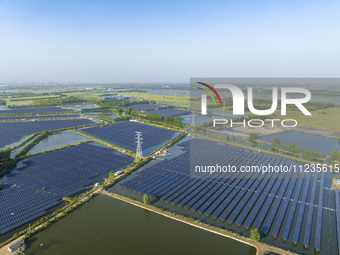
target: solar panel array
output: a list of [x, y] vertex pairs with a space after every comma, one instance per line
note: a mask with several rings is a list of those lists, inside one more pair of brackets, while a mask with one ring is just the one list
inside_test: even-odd
[[111, 143], [118, 146], [132, 151], [136, 151], [136, 131], [142, 132], [143, 143], [142, 144], [143, 150], [147, 149], [151, 147], [156, 146], [172, 138], [176, 135], [176, 132], [170, 130], [147, 125], [142, 124], [134, 122], [124, 122], [113, 125], [109, 125], [102, 127], [93, 127], [80, 130], [81, 132], [94, 137]]
[[6, 110], [2, 110], [0, 111], [0, 115], [17, 114], [35, 114], [35, 115], [40, 113], [41, 114], [49, 113], [62, 112], [70, 112], [74, 110], [55, 107], [41, 107], [39, 108], [34, 108], [20, 109]]
[[66, 114], [68, 115], [50, 115], [32, 116], [16, 116], [0, 117], [0, 122], [4, 121], [5, 122], [12, 121], [29, 120], [35, 120], [52, 119], [59, 119], [76, 118], [82, 118], [82, 116], [80, 115], [70, 115]]
[[157, 105], [143, 104], [139, 104], [141, 105], [136, 105], [130, 106], [128, 107], [135, 109], [139, 111], [151, 110], [160, 108], [162, 106]]
[[152, 114], [156, 114], [160, 116], [169, 117], [177, 117], [181, 116], [190, 115], [190, 111], [181, 110], [169, 108], [165, 109], [162, 109], [153, 111], [149, 111], [146, 113]]
[[337, 228], [338, 246], [339, 254], [340, 252], [340, 191], [337, 189], [335, 189], [335, 191], [336, 197], [335, 195], [336, 203], [336, 216]]
[[35, 156], [23, 163], [23, 166], [7, 176], [8, 178], [7, 182], [2, 184], [3, 190], [0, 191], [0, 235], [40, 217], [46, 213], [46, 210], [61, 203], [61, 199], [67, 196], [71, 196], [82, 191], [88, 186], [94, 184], [102, 175], [106, 174], [112, 170], [119, 169], [129, 164], [133, 163], [133, 158], [125, 156], [111, 149], [91, 143], [87, 143]]
[[[315, 241], [314, 248], [321, 250], [321, 241], [324, 177], [314, 174], [307, 177], [294, 175], [290, 172], [277, 174], [267, 173], [265, 177], [260, 173], [220, 173], [214, 178], [204, 178], [209, 176], [209, 172], [199, 178], [190, 178], [190, 141], [181, 144], [185, 152], [175, 158], [163, 160], [137, 173], [136, 176], [120, 184], [121, 187], [143, 194], [147, 194], [159, 200], [203, 214], [221, 220], [251, 229], [255, 228], [260, 230], [264, 234], [282, 238], [281, 240], [291, 240], [295, 243], [303, 243], [306, 247], [310, 246], [314, 201], [318, 180], [320, 180], [318, 200], [318, 211], [316, 224]], [[211, 141], [196, 138], [191, 140], [191, 154], [197, 154], [198, 161], [194, 165], [233, 165], [237, 167], [251, 165], [284, 165], [297, 164], [296, 162], [279, 157], [250, 151], [242, 148], [224, 145]]]
[[34, 133], [41, 132], [45, 130], [53, 130], [91, 124], [95, 124], [92, 120], [82, 119], [74, 119], [70, 120], [61, 120], [41, 121], [19, 122], [0, 122], [0, 133], [1, 131], [0, 140], [0, 149], [14, 143], [20, 141], [23, 137], [28, 136]]

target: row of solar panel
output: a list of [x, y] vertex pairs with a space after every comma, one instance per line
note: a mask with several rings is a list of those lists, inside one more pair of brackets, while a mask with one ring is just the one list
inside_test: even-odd
[[24, 215], [36, 215], [37, 218], [46, 213], [46, 210], [60, 203], [60, 199], [66, 196], [71, 196], [84, 190], [87, 186], [92, 184], [98, 180], [95, 178], [112, 170], [118, 169], [132, 163], [134, 158], [127, 157], [110, 149], [90, 143], [87, 143], [40, 155], [34, 156], [29, 160], [20, 163], [21, 166], [11, 174], [7, 175], [7, 181], [2, 184], [3, 189], [0, 192], [0, 233], [4, 233], [28, 222], [35, 219]]
[[3, 148], [9, 145], [20, 141], [23, 137], [28, 136], [34, 133], [41, 132], [45, 130], [53, 130], [72, 127], [93, 124], [95, 123], [91, 120], [83, 119], [72, 119], [70, 120], [62, 120], [38, 121], [22, 122], [18, 123], [14, 122], [0, 122], [0, 128], [1, 132], [0, 141], [0, 148]]
[[[272, 231], [273, 236], [278, 237], [282, 230], [282, 239], [287, 240], [291, 237], [294, 243], [298, 243], [300, 238], [304, 216], [307, 216], [306, 230], [303, 240], [305, 246], [309, 246], [313, 211], [317, 181], [317, 177], [297, 178], [292, 173], [266, 176], [266, 178], [258, 178], [260, 173], [254, 173], [245, 177], [238, 173], [226, 175], [221, 173], [213, 179], [203, 179], [210, 174], [202, 175], [202, 179], [190, 179], [188, 166], [177, 168], [190, 157], [189, 153], [185, 153], [171, 160], [166, 160], [142, 171], [135, 177], [121, 184], [121, 186], [138, 192], [142, 194], [148, 194], [158, 199], [200, 212], [223, 220], [227, 220], [231, 223], [236, 222], [240, 227], [245, 221], [245, 227], [250, 228], [254, 223], [254, 228], [260, 229], [262, 225], [265, 235], [271, 232], [273, 222], [276, 218], [276, 223]], [[238, 149], [232, 150], [225, 146], [218, 148], [219, 154], [211, 161], [220, 162], [215, 160], [222, 154], [229, 163], [238, 167], [246, 162], [250, 162], [256, 166], [269, 164], [274, 165], [287, 165], [295, 162], [276, 157], [262, 154], [250, 153]], [[323, 189], [324, 184], [322, 176], [319, 187], [319, 192], [317, 228], [315, 242], [315, 248], [320, 250], [321, 240], [318, 235], [321, 230], [322, 223]], [[306, 208], [308, 196], [310, 205], [307, 213]], [[294, 232], [290, 230], [295, 222]], [[209, 147], [209, 143], [205, 143], [203, 147]], [[188, 143], [182, 147], [188, 148]], [[210, 157], [203, 156], [204, 160]]]
[[82, 116], [80, 115], [42, 115], [40, 116], [18, 116], [4, 117], [0, 117], [0, 121], [6, 122], [10, 121], [25, 120], [34, 120], [51, 119], [63, 119], [78, 118], [82, 118]]
[[123, 148], [133, 151], [135, 151], [136, 147], [136, 131], [142, 132], [142, 144], [143, 150], [160, 144], [168, 140], [173, 138], [177, 133], [171, 130], [170, 130], [142, 124], [133, 122], [123, 122], [114, 125], [110, 125], [102, 127], [93, 127], [80, 130], [81, 132], [94, 137], [116, 145]]

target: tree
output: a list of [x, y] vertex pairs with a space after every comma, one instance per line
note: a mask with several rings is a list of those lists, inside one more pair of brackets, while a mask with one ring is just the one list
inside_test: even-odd
[[273, 138], [271, 142], [271, 147], [274, 152], [275, 149], [279, 149], [280, 147], [280, 142], [279, 138]]
[[249, 146], [254, 147], [255, 147], [257, 143], [252, 140], [249, 142]]
[[263, 142], [261, 142], [260, 145], [260, 149], [265, 150], [265, 146]]
[[256, 133], [250, 133], [249, 135], [249, 139], [250, 141], [254, 141], [258, 139], [258, 134]]
[[260, 239], [260, 235], [258, 230], [256, 229], [252, 229], [251, 232], [250, 238], [255, 241], [259, 241]]
[[336, 160], [340, 161], [340, 151], [334, 150], [332, 150], [331, 155], [332, 160]]
[[143, 199], [143, 203], [146, 205], [150, 205], [150, 200], [148, 195], [146, 194], [144, 194]]

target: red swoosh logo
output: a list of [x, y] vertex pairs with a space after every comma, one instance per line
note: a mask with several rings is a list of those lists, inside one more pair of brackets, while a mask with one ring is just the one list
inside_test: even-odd
[[207, 87], [215, 93], [215, 94], [218, 98], [220, 102], [221, 106], [223, 106], [222, 103], [221, 99], [219, 95], [215, 89], [211, 86], [207, 84], [200, 82], [196, 82]]

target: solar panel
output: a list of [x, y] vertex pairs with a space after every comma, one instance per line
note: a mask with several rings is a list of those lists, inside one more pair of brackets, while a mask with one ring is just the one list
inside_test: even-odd
[[315, 250], [316, 248], [319, 252], [321, 249], [321, 240], [322, 224], [322, 220], [323, 202], [323, 194], [324, 182], [324, 178], [322, 175], [320, 182], [319, 200], [318, 205], [317, 220], [316, 227], [315, 246]]
[[[336, 207], [336, 213], [337, 231], [338, 247], [340, 247], [340, 197], [339, 190], [337, 189], [335, 189], [335, 193]], [[340, 248], [338, 248], [339, 250], [340, 252]]]
[[169, 117], [177, 117], [181, 116], [190, 115], [190, 111], [181, 110], [168, 108], [166, 109], [162, 109], [153, 111], [149, 111], [146, 113], [152, 114], [156, 114], [160, 116]]
[[92, 185], [113, 169], [124, 167], [133, 162], [133, 158], [125, 156], [111, 149], [90, 142], [85, 144], [70, 147], [35, 156], [33, 156], [28, 160], [23, 161], [18, 165], [17, 170], [8, 175], [6, 183], [1, 184], [3, 189], [0, 192], [0, 234], [7, 232], [42, 216], [46, 214], [46, 210], [59, 204], [61, 199], [66, 196], [71, 196], [85, 190], [90, 185]]
[[45, 130], [53, 130], [73, 127], [94, 124], [93, 120], [81, 119], [72, 119], [70, 120], [61, 120], [39, 121], [19, 122], [21, 123], [15, 122], [0, 122], [0, 128], [1, 132], [0, 141], [0, 148], [2, 148], [19, 141], [26, 136], [28, 136], [34, 133], [41, 132]]
[[305, 186], [303, 190], [303, 193], [300, 206], [300, 210], [299, 211], [295, 229], [293, 237], [293, 241], [294, 243], [298, 243], [300, 233], [302, 224], [305, 207], [309, 189], [310, 182], [310, 178], [309, 176], [306, 182], [305, 181]]
[[[281, 211], [277, 220], [276, 223], [275, 227], [272, 234], [273, 234], [274, 237], [277, 237], [280, 229], [282, 225], [283, 220], [286, 212], [287, 211], [290, 200], [289, 200], [293, 192], [295, 181], [296, 183], [296, 178], [294, 178], [294, 180], [292, 184], [291, 184], [285, 199], [282, 206]], [[299, 180], [301, 186], [302, 179]], [[299, 186], [298, 184], [297, 186]]]
[[148, 110], [160, 108], [162, 106], [156, 105], [145, 104], [141, 104], [139, 105], [127, 106], [134, 109], [135, 109], [139, 111], [143, 111]]
[[142, 144], [143, 151], [144, 157], [150, 153], [160, 147], [167, 142], [176, 137], [180, 133], [170, 130], [142, 124], [134, 122], [123, 122], [118, 124], [103, 126], [105, 127], [94, 127], [78, 130], [83, 133], [105, 141], [111, 143], [115, 145], [132, 151], [136, 151], [136, 140], [135, 131], [142, 132], [143, 143]]
[[32, 114], [36, 115], [39, 114], [54, 113], [65, 112], [69, 112], [74, 111], [70, 109], [66, 109], [58, 107], [40, 107], [38, 108], [34, 108], [18, 109], [0, 110], [0, 115], [4, 115], [19, 114]]
[[294, 195], [289, 214], [288, 213], [288, 218], [286, 222], [284, 231], [282, 236], [284, 240], [287, 240], [289, 235], [293, 220], [296, 209], [299, 196], [302, 188], [303, 180], [301, 177], [297, 185], [297, 189]]

